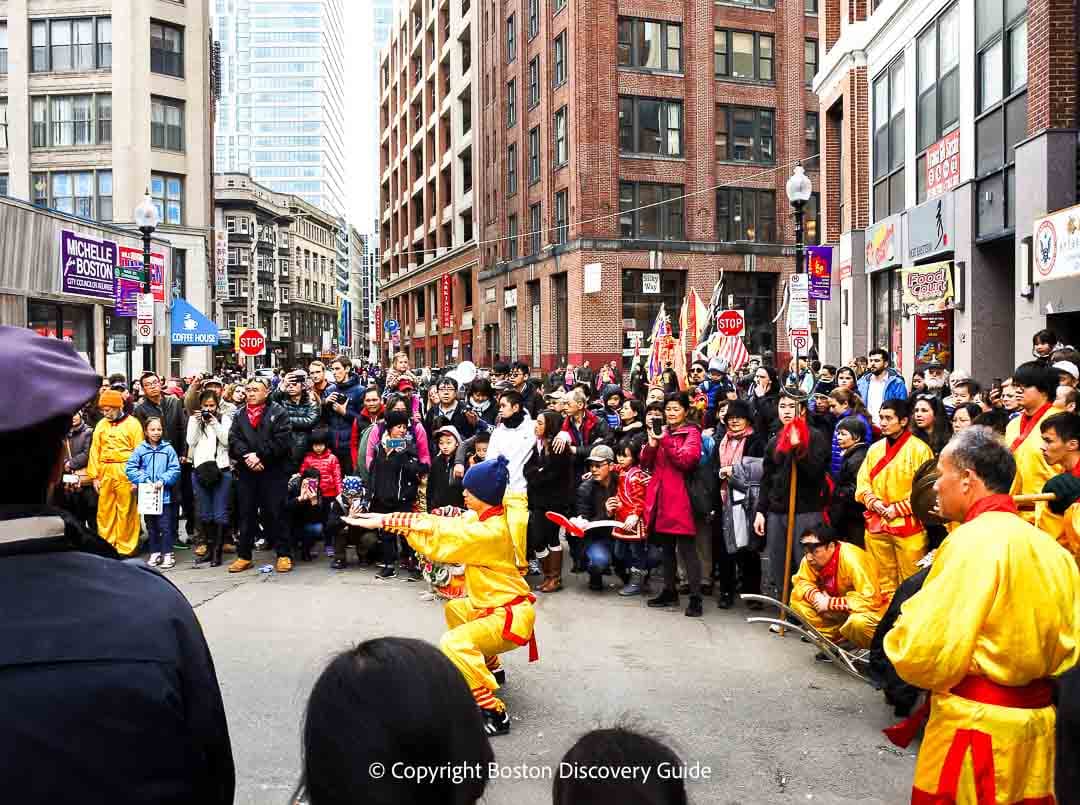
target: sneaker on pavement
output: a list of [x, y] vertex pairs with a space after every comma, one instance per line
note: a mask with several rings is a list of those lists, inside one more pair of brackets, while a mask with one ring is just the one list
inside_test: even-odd
[[642, 591], [642, 579], [643, 575], [641, 571], [637, 570], [633, 570], [630, 575], [629, 580], [622, 589], [618, 590], [618, 595], [625, 597], [640, 595]]
[[383, 565], [375, 577], [378, 579], [388, 579], [395, 578], [397, 574], [396, 569], [391, 565]]
[[325, 548], [324, 555], [328, 558], [335, 558], [335, 548], [331, 545], [326, 545]]
[[163, 557], [160, 566], [163, 569], [170, 569], [174, 567], [176, 563], [175, 558], [173, 553], [166, 553]]
[[602, 575], [597, 573], [589, 573], [588, 589], [594, 591], [602, 591], [604, 588]]
[[341, 570], [346, 568], [346, 562], [344, 558], [339, 557], [335, 557], [331, 563], [331, 569], [337, 570]]
[[162, 554], [159, 552], [155, 552], [150, 554], [149, 558], [146, 561], [147, 565], [152, 566], [159, 566], [161, 562], [162, 558]]
[[239, 573], [250, 569], [254, 566], [252, 560], [237, 558], [228, 568], [228, 573]]
[[497, 736], [509, 734], [511, 724], [509, 715], [507, 711], [500, 712], [489, 709], [481, 708], [483, 719], [485, 733], [489, 736]]
[[275, 565], [275, 571], [278, 573], [286, 573], [292, 571], [292, 559], [286, 556], [279, 556]]

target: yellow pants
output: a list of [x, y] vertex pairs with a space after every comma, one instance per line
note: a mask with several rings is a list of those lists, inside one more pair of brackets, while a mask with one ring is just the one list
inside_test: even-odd
[[121, 555], [128, 556], [135, 552], [138, 546], [140, 527], [136, 496], [132, 493], [132, 485], [125, 473], [125, 465], [121, 463], [101, 464], [99, 499], [97, 514], [97, 526], [99, 535], [115, 547]]
[[[504, 637], [506, 617], [504, 608], [499, 608], [490, 614], [484, 614], [485, 610], [474, 608], [468, 598], [448, 601], [444, 611], [449, 629], [440, 640], [440, 648], [462, 674], [481, 707], [503, 711], [506, 705], [492, 694], [499, 686], [492, 674], [498, 665], [489, 666], [487, 660], [499, 654], [518, 648], [520, 644]], [[523, 602], [513, 607], [515, 632], [529, 634], [535, 620], [535, 612], [530, 602]]]
[[876, 566], [882, 594], [886, 601], [890, 599], [900, 584], [918, 571], [917, 563], [927, 552], [927, 535], [925, 531], [920, 531], [911, 536], [901, 537], [865, 530], [865, 548]]
[[[504, 502], [507, 525], [515, 548], [515, 561], [524, 576], [528, 565], [526, 548], [529, 517], [526, 492], [508, 492], [504, 497]], [[517, 505], [506, 505], [506, 501], [518, 501]], [[518, 556], [517, 551], [520, 546], [522, 552]]]
[[880, 620], [880, 615], [870, 612], [853, 613], [835, 612], [818, 613], [809, 603], [802, 599], [796, 599], [791, 601], [791, 607], [798, 613], [800, 618], [812, 626], [835, 644], [841, 637], [862, 648], [868, 649]]

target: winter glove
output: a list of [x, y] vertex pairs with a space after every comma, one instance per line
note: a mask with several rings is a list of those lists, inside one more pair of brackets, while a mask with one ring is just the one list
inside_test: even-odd
[[1068, 507], [1080, 498], [1080, 479], [1067, 471], [1051, 478], [1044, 484], [1043, 493], [1052, 493], [1056, 495], [1056, 500], [1048, 503], [1048, 507], [1054, 514], [1063, 515]]

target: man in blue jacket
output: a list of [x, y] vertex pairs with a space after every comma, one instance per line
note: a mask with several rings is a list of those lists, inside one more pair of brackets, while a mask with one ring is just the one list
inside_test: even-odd
[[857, 383], [858, 392], [872, 418], [873, 424], [878, 424], [878, 417], [881, 406], [886, 400], [907, 398], [907, 386], [901, 374], [890, 366], [890, 356], [888, 351], [877, 348], [870, 351], [868, 358], [868, 371]]
[[362, 407], [365, 388], [347, 356], [342, 355], [335, 358], [330, 365], [334, 378], [334, 383], [327, 388], [323, 398], [327, 425], [330, 435], [330, 449], [341, 465], [343, 475], [352, 475], [354, 470], [350, 446], [351, 435], [353, 424]]

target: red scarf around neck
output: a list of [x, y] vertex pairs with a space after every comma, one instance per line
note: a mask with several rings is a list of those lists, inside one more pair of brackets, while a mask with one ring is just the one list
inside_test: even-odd
[[871, 469], [869, 474], [871, 481], [882, 471], [883, 471], [896, 456], [911, 437], [912, 435], [910, 431], [904, 431], [895, 441], [890, 443], [886, 437], [887, 448], [885, 454]]
[[266, 403], [254, 406], [249, 404], [246, 407], [246, 412], [249, 422], [254, 429], [258, 428], [266, 409]]
[[838, 578], [838, 567], [841, 551], [841, 547], [839, 543], [835, 543], [835, 549], [833, 555], [823, 568], [817, 572], [818, 577], [817, 584], [818, 588], [823, 590], [831, 597], [839, 597]]
[[795, 447], [796, 459], [804, 457], [808, 451], [810, 438], [808, 425], [803, 417], [797, 417], [781, 429], [776, 445], [776, 457], [778, 461], [783, 454], [791, 453], [793, 446], [791, 440], [791, 432], [797, 432], [799, 444]]
[[1010, 447], [1010, 452], [1015, 452], [1027, 438], [1036, 425], [1039, 421], [1054, 404], [1049, 401], [1038, 409], [1034, 414], [1030, 416], [1025, 413], [1021, 414], [1020, 421], [1020, 434], [1013, 442]]
[[1006, 512], [1019, 515], [1019, 511], [1011, 496], [1007, 494], [993, 494], [978, 501], [971, 506], [965, 516], [964, 521], [966, 523], [987, 512]]

